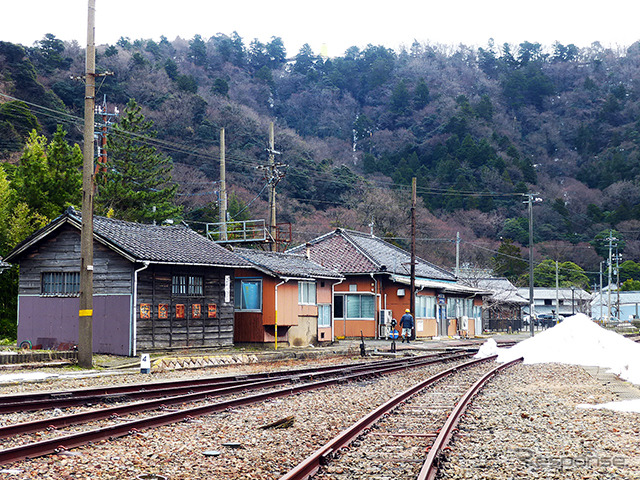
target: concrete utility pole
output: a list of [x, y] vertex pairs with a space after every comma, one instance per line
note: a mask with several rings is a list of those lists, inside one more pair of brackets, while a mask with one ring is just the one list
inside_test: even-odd
[[[410, 285], [410, 311], [415, 323], [415, 277], [416, 257], [415, 253], [416, 237], [416, 216], [417, 190], [416, 177], [412, 177], [412, 195], [411, 218], [411, 246]], [[415, 336], [415, 329], [414, 327], [412, 336]]]
[[220, 240], [225, 241], [227, 240], [227, 217], [226, 219], [227, 211], [226, 177], [226, 174], [225, 129], [221, 127], [220, 132], [220, 195], [219, 216], [219, 220], [221, 224], [220, 229]]
[[609, 236], [607, 239], [609, 243], [608, 272], [608, 293], [607, 312], [605, 320], [606, 323], [609, 323], [611, 318], [611, 297], [612, 267], [613, 269], [612, 261], [612, 257], [613, 241], [618, 239], [612, 236], [612, 232], [610, 229]]
[[602, 323], [603, 315], [603, 299], [602, 295], [603, 285], [603, 277], [602, 266], [602, 262], [600, 262], [600, 270], [599, 274], [600, 288], [600, 320]]
[[275, 168], [275, 151], [274, 128], [274, 123], [271, 121], [269, 132], [269, 151], [268, 164], [270, 171], [270, 183], [271, 183], [269, 191], [269, 231], [271, 238], [271, 251], [277, 251], [276, 238], [277, 234], [276, 229], [277, 229], [276, 218], [276, 182], [273, 175]]
[[78, 353], [79, 365], [83, 368], [92, 368], [93, 314], [93, 205], [94, 183], [93, 173], [94, 165], [94, 120], [95, 98], [95, 0], [88, 0], [88, 14], [85, 87], [83, 165], [82, 217], [81, 238], [80, 293], [79, 320]]
[[559, 279], [558, 266], [558, 262], [556, 259], [555, 264], [555, 272], [556, 294], [556, 323], [558, 323], [559, 319], [559, 312], [560, 314], [559, 307]]
[[[533, 250], [533, 208], [534, 196], [539, 194], [524, 194], [527, 198], [528, 209], [529, 221], [529, 304], [530, 326], [530, 332], [531, 336], [534, 336], [534, 282], [533, 273], [534, 269]], [[541, 201], [541, 199], [536, 198], [535, 202]]]
[[460, 241], [461, 241], [459, 232], [457, 232], [456, 237], [456, 261], [455, 276], [459, 278], [460, 272]]
[[277, 251], [277, 234], [276, 211], [276, 187], [278, 183], [284, 176], [284, 172], [279, 170], [280, 167], [286, 167], [286, 165], [275, 162], [275, 155], [280, 154], [274, 147], [274, 125], [272, 121], [270, 125], [269, 138], [269, 146], [267, 150], [269, 154], [268, 165], [257, 167], [266, 171], [265, 176], [269, 186], [269, 242], [271, 251]]

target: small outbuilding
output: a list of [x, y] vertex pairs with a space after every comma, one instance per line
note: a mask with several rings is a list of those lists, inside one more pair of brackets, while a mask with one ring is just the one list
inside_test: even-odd
[[[133, 356], [143, 350], [231, 345], [233, 341], [234, 269], [251, 267], [247, 261], [191, 230], [185, 225], [165, 226], [141, 224], [94, 216], [93, 301], [93, 352]], [[65, 213], [18, 245], [5, 259], [20, 266], [18, 306], [18, 343], [28, 340], [35, 346], [47, 348], [78, 344], [81, 247], [80, 243], [81, 217], [74, 209], [68, 209]]]
[[331, 317], [332, 287], [343, 278], [339, 273], [321, 266], [302, 255], [238, 248], [233, 252], [252, 264], [252, 268], [235, 269], [235, 343], [275, 343], [277, 334], [277, 342], [291, 346], [299, 346], [329, 342], [333, 339]]

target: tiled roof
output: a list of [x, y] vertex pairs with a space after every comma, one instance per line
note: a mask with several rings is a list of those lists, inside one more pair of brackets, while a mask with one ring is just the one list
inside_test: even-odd
[[[165, 226], [142, 224], [103, 217], [94, 216], [94, 238], [133, 260], [142, 262], [147, 261], [154, 263], [185, 264], [237, 267], [251, 266], [247, 261], [209, 240], [203, 236], [183, 225]], [[69, 223], [81, 229], [81, 215], [70, 208], [61, 216], [17, 246], [9, 256], [17, 256], [31, 245], [37, 242], [65, 223]]]
[[[411, 257], [410, 253], [379, 238], [371, 235], [359, 232], [338, 229], [331, 233], [315, 239], [309, 242], [311, 259], [328, 268], [334, 269], [343, 274], [372, 273], [387, 272], [392, 274], [405, 275], [410, 274], [410, 265]], [[455, 276], [446, 270], [417, 257], [416, 262], [416, 277], [455, 281]], [[306, 247], [301, 245], [289, 251], [295, 253], [301, 253]]]
[[287, 253], [272, 252], [243, 248], [238, 248], [233, 251], [235, 253], [251, 263], [275, 275], [282, 277], [305, 278], [333, 278], [338, 279], [342, 277], [338, 272], [324, 267], [310, 260], [302, 255]]

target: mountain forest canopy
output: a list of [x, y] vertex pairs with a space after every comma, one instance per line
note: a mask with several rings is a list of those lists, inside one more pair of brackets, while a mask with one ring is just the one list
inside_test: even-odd
[[[341, 56], [326, 58], [305, 44], [298, 52], [288, 52], [277, 35], [267, 41], [242, 39], [236, 32], [184, 40], [120, 38], [116, 44], [98, 46], [96, 63], [99, 73], [111, 73], [99, 79], [97, 98], [121, 112], [107, 139], [108, 162], [103, 187], [98, 184], [97, 205], [107, 213], [124, 192], [129, 196], [131, 218], [149, 221], [175, 216], [192, 222], [218, 222], [219, 131], [226, 128], [227, 187], [234, 201], [230, 219], [267, 218], [267, 181], [260, 166], [267, 164], [268, 124], [275, 121], [277, 158], [285, 175], [278, 185], [278, 221], [292, 223], [294, 243], [300, 243], [338, 226], [368, 231], [408, 248], [411, 179], [416, 176], [418, 189], [418, 255], [446, 267], [455, 264], [455, 232], [461, 235], [461, 263], [495, 268], [517, 279], [522, 264], [495, 260], [501, 245], [519, 259], [519, 248], [528, 245], [528, 219], [524, 193], [535, 193], [544, 200], [533, 208], [535, 259], [571, 262], [583, 269], [591, 285], [608, 248], [600, 233], [614, 229], [624, 243], [625, 260], [640, 259], [640, 119], [640, 42], [616, 51], [596, 43], [584, 48], [557, 43], [548, 47], [535, 42], [497, 45], [491, 40], [482, 48], [415, 43], [396, 51], [381, 45], [348, 48]], [[29, 47], [0, 41], [0, 159], [9, 182], [24, 165], [26, 152], [34, 151], [37, 136], [80, 143], [85, 86], [75, 78], [84, 70], [84, 49], [74, 41], [63, 41], [49, 34]], [[138, 138], [149, 147], [135, 174], [139, 193], [122, 190], [126, 159], [134, 147], [123, 144], [122, 128], [134, 128], [139, 123]], [[50, 219], [57, 213], [34, 205], [34, 211]], [[160, 178], [144, 179], [144, 171], [156, 171]], [[154, 201], [163, 208], [148, 210]]]

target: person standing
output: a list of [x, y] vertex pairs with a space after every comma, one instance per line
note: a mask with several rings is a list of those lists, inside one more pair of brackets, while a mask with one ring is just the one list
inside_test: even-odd
[[402, 341], [404, 344], [405, 338], [408, 344], [412, 336], [412, 331], [414, 327], [414, 320], [411, 314], [409, 309], [405, 309], [405, 313], [400, 320], [400, 324], [402, 328]]

